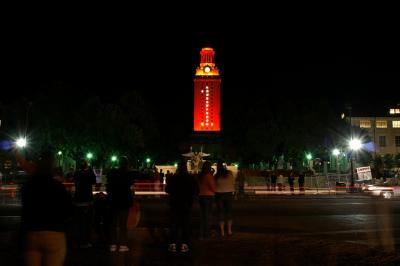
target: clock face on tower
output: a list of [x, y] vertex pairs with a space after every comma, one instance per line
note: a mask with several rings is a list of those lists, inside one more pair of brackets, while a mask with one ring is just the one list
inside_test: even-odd
[[208, 73], [212, 70], [211, 69], [209, 66], [205, 66], [204, 68], [204, 72], [207, 73]]

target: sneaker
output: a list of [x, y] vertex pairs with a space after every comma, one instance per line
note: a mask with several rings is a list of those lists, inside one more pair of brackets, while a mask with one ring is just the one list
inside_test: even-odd
[[117, 246], [115, 245], [110, 245], [110, 250], [111, 252], [115, 252], [117, 250]]
[[119, 248], [119, 252], [128, 252], [130, 250], [127, 246], [123, 245], [122, 244]]
[[168, 250], [170, 252], [176, 252], [176, 244], [173, 243], [169, 245]]
[[183, 243], [181, 246], [181, 252], [183, 253], [187, 253], [189, 250], [189, 248], [187, 244]]

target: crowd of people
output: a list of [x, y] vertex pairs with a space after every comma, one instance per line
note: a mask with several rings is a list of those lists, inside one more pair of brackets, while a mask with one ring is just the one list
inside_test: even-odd
[[[96, 176], [86, 160], [82, 160], [77, 170], [68, 172], [69, 181], [73, 181], [76, 191], [71, 195], [59, 179], [59, 172], [53, 150], [45, 148], [36, 162], [27, 161], [17, 149], [16, 153], [17, 159], [21, 165], [30, 176], [27, 182], [21, 187], [22, 207], [20, 242], [20, 249], [23, 253], [25, 265], [63, 265], [67, 251], [67, 242], [71, 242], [75, 248], [92, 248], [92, 229], [96, 229], [98, 233], [105, 231], [104, 242], [108, 243], [109, 252], [126, 252], [130, 250], [127, 234], [128, 217], [134, 201], [134, 189], [135, 173], [130, 170], [128, 157], [122, 157], [119, 162], [119, 167], [111, 169], [107, 174], [106, 193], [98, 193], [93, 197], [93, 187], [96, 183]], [[192, 217], [192, 208], [197, 198], [199, 203], [200, 216], [199, 239], [208, 239], [211, 235], [211, 220], [213, 205], [216, 204], [219, 232], [221, 237], [232, 236], [232, 205], [235, 188], [233, 174], [226, 169], [224, 162], [220, 160], [217, 164], [217, 169], [215, 173], [209, 160], [203, 163], [200, 174], [194, 175], [188, 173], [186, 161], [180, 162], [175, 174], [168, 174], [159, 173], [160, 182], [168, 195], [168, 201], [170, 209], [169, 251], [186, 253], [190, 250], [192, 231], [191, 221]], [[103, 227], [99, 229], [100, 219]]]

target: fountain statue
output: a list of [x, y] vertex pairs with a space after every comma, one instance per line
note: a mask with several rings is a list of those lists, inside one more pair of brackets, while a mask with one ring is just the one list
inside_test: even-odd
[[189, 153], [181, 154], [185, 157], [188, 157], [189, 159], [190, 164], [188, 165], [190, 166], [188, 170], [192, 173], [199, 173], [201, 169], [203, 161], [204, 161], [203, 158], [204, 157], [210, 156], [210, 154], [204, 153], [203, 154], [202, 147], [200, 152], [194, 152], [192, 151], [192, 147], [190, 147], [190, 151]]

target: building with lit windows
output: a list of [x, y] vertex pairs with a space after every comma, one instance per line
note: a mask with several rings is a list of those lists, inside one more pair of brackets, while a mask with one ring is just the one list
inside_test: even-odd
[[395, 155], [400, 153], [400, 108], [399, 106], [389, 109], [387, 116], [367, 117], [351, 117], [351, 124], [364, 130], [368, 133], [368, 135], [374, 143], [376, 155], [381, 155], [390, 154]]

